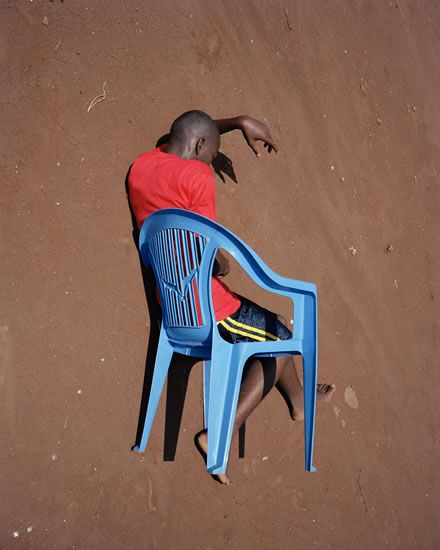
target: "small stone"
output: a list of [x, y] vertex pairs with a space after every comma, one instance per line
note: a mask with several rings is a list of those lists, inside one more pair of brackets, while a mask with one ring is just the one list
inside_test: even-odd
[[268, 459], [267, 455], [266, 457], [265, 455], [263, 458], [262, 456], [262, 461], [267, 461]]
[[378, 118], [376, 118], [376, 122], [378, 125], [382, 125], [382, 121], [383, 123], [382, 119]]
[[386, 254], [390, 254], [394, 249], [393, 245], [392, 244], [388, 244], [385, 248], [385, 252]]
[[28, 526], [26, 530], [27, 530], [27, 533], [31, 533], [33, 529], [33, 526]]
[[397, 290], [398, 287], [398, 282], [396, 278], [394, 281], [394, 285]]
[[331, 170], [334, 170], [335, 169], [334, 165], [331, 165]]
[[415, 112], [417, 108], [415, 107], [417, 106], [413, 106], [412, 109], [413, 112]]
[[345, 389], [344, 395], [344, 399], [348, 406], [349, 406], [354, 409], [357, 409], [359, 405], [358, 400], [356, 394], [354, 390], [351, 386], [347, 386]]
[[414, 183], [417, 183], [417, 176], [413, 176]]
[[333, 408], [334, 412], [337, 418], [338, 416], [339, 418], [340, 410], [338, 407], [334, 405]]
[[82, 390], [80, 389], [78, 389], [77, 392], [77, 394], [82, 394]]
[[51, 457], [52, 461], [56, 461], [58, 458], [59, 457], [55, 454], [51, 454], [53, 455]]
[[357, 254], [357, 249], [353, 246], [352, 245], [349, 249], [353, 257], [354, 256]]
[[104, 362], [105, 360], [103, 356], [101, 359], [101, 362]]
[[340, 178], [341, 183], [342, 182], [346, 181], [345, 180], [345, 179], [342, 175]]
[[49, 24], [47, 16], [44, 16], [42, 20], [42, 23], [47, 26], [49, 25]]
[[19, 532], [18, 531], [14, 531], [13, 533], [13, 537], [16, 538], [20, 537], [19, 536]]

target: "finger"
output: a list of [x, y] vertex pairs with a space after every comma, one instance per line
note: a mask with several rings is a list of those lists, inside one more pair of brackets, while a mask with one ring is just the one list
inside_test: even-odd
[[274, 150], [274, 146], [266, 142], [264, 146], [265, 146], [266, 149], [267, 147], [267, 151], [269, 154], [273, 151], [271, 150]]
[[257, 157], [260, 157], [260, 154], [257, 148], [256, 147], [255, 142], [251, 141], [249, 141], [249, 145], [254, 152]]
[[273, 149], [277, 154], [278, 152], [278, 148], [273, 139], [271, 135], [269, 133], [268, 139], [266, 139], [266, 141]]

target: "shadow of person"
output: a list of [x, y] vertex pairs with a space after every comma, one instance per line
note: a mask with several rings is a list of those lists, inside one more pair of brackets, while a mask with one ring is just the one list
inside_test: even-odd
[[238, 181], [234, 169], [233, 164], [231, 159], [223, 153], [219, 152], [212, 164], [214, 170], [218, 176], [219, 176], [223, 183], [225, 183], [225, 179], [224, 174], [228, 176], [234, 183], [238, 183]]
[[[132, 235], [134, 244], [138, 252], [139, 263], [150, 320], [150, 327], [145, 364], [144, 376], [138, 422], [134, 447], [140, 443], [151, 390], [155, 362], [162, 318], [162, 311], [156, 296], [156, 284], [153, 271], [143, 265], [138, 248], [139, 231], [134, 214], [129, 201], [128, 190], [128, 179], [131, 167], [130, 166], [125, 179], [125, 189], [132, 222]], [[174, 354], [168, 373], [164, 441], [164, 452], [163, 457], [164, 461], [173, 461], [175, 456], [189, 377], [192, 368], [199, 360], [194, 358], [186, 357], [178, 354]]]

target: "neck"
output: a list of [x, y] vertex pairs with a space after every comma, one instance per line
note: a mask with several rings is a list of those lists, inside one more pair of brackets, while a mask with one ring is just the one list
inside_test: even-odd
[[166, 153], [173, 154], [183, 159], [193, 159], [193, 153], [192, 149], [189, 144], [174, 140], [170, 140], [167, 145]]

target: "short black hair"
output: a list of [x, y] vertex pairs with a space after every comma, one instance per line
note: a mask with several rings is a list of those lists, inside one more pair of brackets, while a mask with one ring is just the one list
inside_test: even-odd
[[183, 142], [195, 137], [217, 138], [219, 136], [219, 132], [217, 126], [212, 118], [205, 112], [198, 110], [192, 110], [184, 113], [174, 120], [171, 127], [169, 135], [170, 140]]

